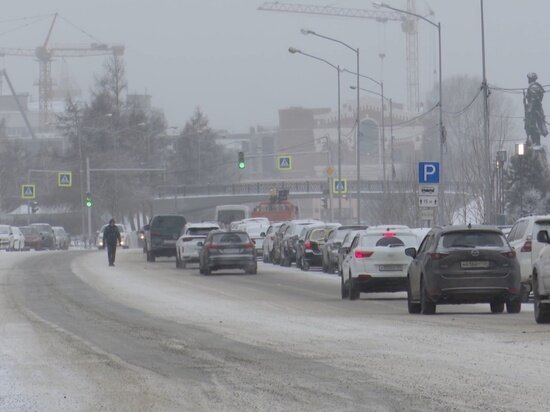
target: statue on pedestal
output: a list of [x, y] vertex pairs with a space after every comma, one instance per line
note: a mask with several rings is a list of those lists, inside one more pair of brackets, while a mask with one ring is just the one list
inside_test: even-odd
[[532, 72], [527, 74], [529, 85], [526, 91], [524, 91], [524, 96], [523, 100], [525, 113], [524, 122], [524, 126], [527, 136], [526, 146], [533, 146], [534, 150], [540, 148], [540, 136], [547, 136], [548, 134], [542, 102], [545, 91], [541, 85], [537, 81], [538, 75]]

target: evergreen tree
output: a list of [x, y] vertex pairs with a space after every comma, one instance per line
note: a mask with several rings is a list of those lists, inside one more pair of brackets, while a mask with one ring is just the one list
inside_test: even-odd
[[549, 191], [549, 174], [546, 166], [546, 162], [541, 161], [541, 156], [545, 156], [544, 152], [527, 149], [523, 156], [515, 155], [510, 158], [510, 165], [505, 174], [505, 186], [506, 208], [511, 217], [515, 219], [528, 214], [539, 213], [550, 204], [546, 199]]

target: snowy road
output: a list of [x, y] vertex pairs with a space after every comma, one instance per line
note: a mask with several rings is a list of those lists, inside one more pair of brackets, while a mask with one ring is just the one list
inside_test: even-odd
[[229, 271], [204, 278], [197, 269], [177, 270], [173, 259], [162, 259], [148, 264], [139, 250], [119, 252], [116, 268], [107, 267], [104, 252], [0, 253], [0, 410], [331, 410], [547, 410], [550, 373], [550, 327], [535, 324], [530, 304], [519, 315], [490, 315], [488, 305], [438, 307], [437, 316], [408, 315], [404, 294], [362, 295], [360, 302], [340, 301], [338, 276], [260, 264], [258, 276]]

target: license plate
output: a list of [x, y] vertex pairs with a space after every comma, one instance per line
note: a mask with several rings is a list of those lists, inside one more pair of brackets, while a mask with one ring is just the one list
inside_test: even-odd
[[176, 243], [176, 241], [174, 240], [164, 240], [163, 244], [164, 243], [166, 245], [175, 245]]
[[478, 268], [488, 268], [489, 266], [489, 261], [462, 261], [461, 264], [461, 268], [467, 269]]
[[380, 265], [379, 268], [380, 271], [401, 271], [402, 269], [402, 265]]
[[229, 249], [224, 249], [224, 253], [231, 254], [237, 254], [239, 253], [239, 249], [231, 248]]

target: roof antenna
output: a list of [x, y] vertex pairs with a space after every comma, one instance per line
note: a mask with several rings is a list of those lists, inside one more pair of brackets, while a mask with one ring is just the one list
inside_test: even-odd
[[471, 226], [471, 221], [468, 225], [468, 229], [471, 229], [472, 225]]

